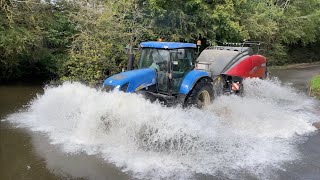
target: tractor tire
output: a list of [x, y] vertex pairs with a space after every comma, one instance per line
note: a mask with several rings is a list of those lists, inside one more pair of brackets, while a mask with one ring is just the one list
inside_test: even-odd
[[194, 87], [188, 95], [186, 100], [185, 102], [185, 106], [189, 107], [190, 106], [194, 106], [198, 108], [202, 108], [209, 105], [214, 99], [214, 94], [213, 85], [209, 82], [207, 80], [203, 79], [194, 86]]

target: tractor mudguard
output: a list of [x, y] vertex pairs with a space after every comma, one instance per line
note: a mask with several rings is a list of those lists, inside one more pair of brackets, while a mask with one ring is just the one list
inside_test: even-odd
[[108, 89], [111, 89], [117, 87], [125, 92], [134, 92], [149, 86], [156, 84], [156, 72], [154, 69], [148, 68], [144, 68], [146, 69], [141, 69], [123, 72], [112, 76], [106, 79], [103, 84], [103, 87], [112, 87]]
[[181, 84], [179, 92], [181, 94], [185, 94], [185, 95], [189, 93], [192, 89], [196, 83], [200, 78], [206, 77], [212, 79], [209, 74], [208, 72], [197, 70], [192, 70], [186, 75]]

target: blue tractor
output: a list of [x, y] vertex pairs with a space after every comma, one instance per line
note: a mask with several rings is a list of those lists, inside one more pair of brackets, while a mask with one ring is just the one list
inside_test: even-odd
[[[219, 47], [210, 48], [203, 51], [196, 61], [197, 48], [196, 44], [191, 43], [169, 42], [142, 42], [140, 45], [142, 49], [141, 56], [136, 70], [131, 70], [114, 75], [106, 79], [103, 84], [103, 88], [108, 91], [116, 89], [123, 92], [143, 94], [147, 98], [153, 101], [157, 99], [163, 102], [168, 106], [178, 104], [185, 106], [189, 106], [193, 105], [200, 108], [209, 104], [218, 95], [222, 93], [240, 93], [241, 91], [243, 77], [232, 74], [227, 75], [229, 72], [234, 73], [240, 72], [237, 67], [242, 66], [247, 63], [252, 64], [253, 55], [250, 48], [238, 47], [227, 48]], [[260, 70], [256, 67], [252, 67], [254, 71]], [[238, 86], [238, 90], [233, 88]]]
[[181, 104], [184, 106], [193, 105], [200, 107], [207, 105], [214, 99], [214, 90], [212, 85], [213, 79], [208, 72], [195, 69], [195, 64], [196, 44], [190, 43], [164, 42], [142, 42], [140, 45], [142, 49], [140, 60], [138, 64], [138, 69], [119, 73], [106, 79], [103, 84], [103, 88], [108, 91], [115, 89], [130, 93], [136, 92], [145, 95], [148, 99], [153, 100], [157, 99], [168, 105]]

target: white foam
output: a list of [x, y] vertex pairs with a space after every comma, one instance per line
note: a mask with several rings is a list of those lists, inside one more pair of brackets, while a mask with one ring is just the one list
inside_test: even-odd
[[316, 115], [312, 108], [316, 107], [316, 102], [288, 86], [283, 86], [277, 81], [264, 81], [256, 79], [245, 80], [245, 97], [231, 96], [223, 96], [216, 99], [214, 103], [204, 110], [199, 110], [194, 108], [186, 109], [179, 107], [170, 108], [162, 106], [158, 103], [151, 103], [138, 95], [119, 92], [105, 93], [78, 83], [72, 83], [68, 82], [58, 87], [48, 87], [43, 94], [34, 99], [26, 111], [11, 115], [8, 120], [15, 122], [20, 126], [27, 127], [32, 130], [46, 132], [52, 143], [62, 145], [63, 151], [71, 153], [85, 152], [89, 154], [98, 154], [107, 161], [111, 162], [139, 178], [149, 177], [158, 178], [167, 178], [172, 177], [184, 179], [189, 178], [196, 174], [215, 175], [222, 173], [227, 176], [232, 177], [237, 171], [246, 170], [260, 178], [265, 172], [265, 167], [279, 168], [283, 162], [292, 161], [299, 158], [299, 152], [296, 147], [300, 138], [316, 130], [311, 124], [315, 119]]

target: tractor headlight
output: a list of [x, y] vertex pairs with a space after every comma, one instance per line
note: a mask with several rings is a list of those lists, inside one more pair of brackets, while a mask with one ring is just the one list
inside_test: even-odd
[[121, 91], [126, 92], [128, 87], [129, 83], [128, 83], [124, 84], [124, 85], [120, 87], [120, 85], [114, 86], [109, 85], [105, 85], [103, 86], [103, 90], [107, 92], [115, 90], [116, 91]]
[[113, 90], [114, 88], [114, 86], [108, 85], [104, 85], [103, 88], [104, 91], [108, 92]]
[[114, 89], [114, 90], [119, 91], [120, 89], [120, 85], [117, 85]]
[[121, 88], [121, 91], [126, 92], [128, 87], [128, 84], [130, 83], [128, 83], [124, 84]]

